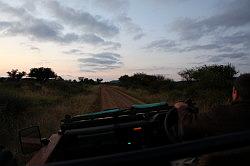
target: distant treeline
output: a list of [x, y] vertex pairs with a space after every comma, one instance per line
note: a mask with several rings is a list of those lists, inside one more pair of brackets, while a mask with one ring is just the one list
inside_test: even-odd
[[181, 89], [197, 89], [201, 90], [210, 89], [226, 89], [231, 88], [235, 76], [238, 72], [234, 69], [236, 68], [230, 64], [226, 65], [212, 65], [208, 66], [206, 65], [189, 69], [181, 70], [178, 74], [182, 77], [183, 81], [176, 82], [171, 79], [165, 77], [161, 75], [148, 75], [144, 73], [137, 73], [131, 76], [125, 75], [119, 77], [120, 85], [129, 88], [139, 88], [146, 89], [152, 92], [157, 92], [166, 90]]
[[31, 71], [27, 74], [25, 71], [19, 72], [18, 69], [12, 69], [12, 70], [7, 72], [8, 76], [8, 80], [15, 81], [19, 81], [25, 76], [27, 76], [31, 78], [34, 78], [39, 81], [44, 82], [45, 82], [50, 79], [61, 78], [59, 77], [58, 77], [56, 73], [50, 68], [47, 68], [41, 67], [39, 68], [33, 68], [29, 70]]
[[[24, 71], [18, 71], [18, 69], [12, 69], [12, 70], [7, 72], [8, 76], [7, 78], [3, 77], [0, 78], [0, 81], [11, 81], [18, 82], [22, 80], [34, 80], [34, 79], [40, 82], [40, 83], [44, 83], [48, 81], [49, 80], [65, 81], [70, 82], [77, 82], [91, 85], [100, 84], [103, 80], [102, 78], [98, 78], [95, 80], [83, 77], [78, 77], [78, 80], [65, 80], [60, 76], [59, 76], [50, 68], [38, 67], [40, 68], [31, 68], [29, 73], [27, 73]], [[25, 78], [23, 77], [28, 76]]]
[[174, 87], [174, 81], [171, 79], [165, 78], [164, 76], [160, 75], [148, 75], [144, 73], [137, 73], [132, 76], [124, 75], [119, 78], [120, 84], [120, 85], [125, 87], [128, 88], [143, 88], [154, 92], [158, 92], [160, 90], [166, 90], [173, 89]]
[[80, 95], [89, 93], [89, 89], [93, 88], [92, 84], [93, 85], [101, 84], [102, 80], [100, 77], [95, 80], [83, 77], [79, 77], [78, 80], [65, 80], [61, 77], [56, 74], [51, 68], [32, 68], [28, 74], [23, 71], [19, 72], [18, 69], [14, 69], [8, 72], [7, 71], [8, 77], [0, 77], [0, 112], [16, 113], [20, 110], [25, 110], [28, 108], [36, 108], [41, 106], [48, 107], [70, 99]]

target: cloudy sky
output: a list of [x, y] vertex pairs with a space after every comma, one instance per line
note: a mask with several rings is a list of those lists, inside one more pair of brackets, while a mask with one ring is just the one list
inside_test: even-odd
[[6, 72], [15, 69], [23, 70], [28, 72], [31, 67], [50, 67], [59, 75], [67, 79], [74, 79], [80, 76], [94, 78], [102, 77], [106, 80], [116, 79], [125, 74], [129, 75], [139, 72], [151, 74], [160, 74], [177, 80], [180, 79], [177, 73], [182, 69], [209, 64], [225, 64], [232, 63], [240, 73], [250, 72], [250, 0], [210, 0], [206, 1], [196, 0], [62, 0], [58, 1], [52, 0], [0, 0], [0, 76], [6, 76]]

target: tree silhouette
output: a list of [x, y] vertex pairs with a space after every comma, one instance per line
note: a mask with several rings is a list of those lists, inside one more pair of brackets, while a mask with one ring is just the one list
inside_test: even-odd
[[212, 65], [208, 66], [206, 65], [194, 68], [188, 69], [186, 69], [178, 73], [184, 80], [189, 81], [193, 81], [197, 82], [200, 87], [207, 88], [221, 88], [229, 86], [237, 73], [238, 72], [234, 69], [236, 68], [230, 64], [226, 65]]
[[82, 83], [84, 81], [84, 77], [78, 77], [78, 80]]
[[60, 81], [64, 81], [64, 79], [60, 76], [56, 76], [55, 80]]
[[174, 86], [174, 81], [165, 77], [161, 75], [150, 75], [143, 73], [136, 73], [132, 76], [124, 75], [119, 78], [120, 84], [125, 87], [140, 88], [146, 89], [152, 92], [159, 92], [160, 90], [167, 89], [172, 89]]
[[99, 84], [104, 80], [101, 78], [97, 78], [96, 80], [97, 84]]
[[92, 79], [86, 78], [84, 78], [83, 83], [85, 84], [94, 85], [95, 83], [96, 82]]
[[22, 71], [24, 72], [18, 72], [18, 69], [12, 69], [12, 70], [7, 72], [8, 75], [11, 80], [13, 80], [18, 81], [22, 79], [22, 76], [23, 78], [26, 74], [26, 72]]
[[39, 81], [44, 82], [50, 79], [51, 78], [56, 78], [57, 76], [55, 72], [51, 70], [53, 69], [49, 68], [39, 67], [41, 68], [34, 68], [30, 69], [30, 73], [27, 75], [30, 77], [36, 78]]

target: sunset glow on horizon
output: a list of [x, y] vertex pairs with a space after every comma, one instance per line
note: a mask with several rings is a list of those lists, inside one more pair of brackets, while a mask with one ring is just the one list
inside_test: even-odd
[[28, 72], [32, 67], [50, 67], [59, 75], [66, 79], [77, 79], [78, 77], [101, 78], [105, 81], [114, 80], [125, 74], [131, 75], [135, 73], [143, 72], [149, 74], [160, 74], [175, 80], [180, 80], [178, 72], [186, 68], [212, 64], [232, 64], [241, 73], [250, 72], [250, 0], [213, 0], [209, 1], [189, 0], [95, 0], [65, 0], [61, 1], [51, 0], [25, 0], [21, 1], [15, 0], [0, 0], [0, 77], [7, 76], [6, 72], [15, 69]]

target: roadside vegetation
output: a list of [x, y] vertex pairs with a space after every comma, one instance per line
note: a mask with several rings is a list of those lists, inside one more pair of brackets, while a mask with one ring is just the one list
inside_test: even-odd
[[[42, 137], [49, 137], [52, 133], [56, 133], [59, 129], [60, 121], [67, 114], [72, 115], [81, 114], [98, 110], [98, 95], [99, 97], [98, 85], [102, 80], [95, 81], [91, 79], [85, 78], [83, 80], [79, 79], [79, 81], [64, 80], [49, 68], [35, 68], [30, 70], [29, 74], [15, 70], [8, 72], [9, 77], [5, 78], [0, 78], [0, 144], [10, 149], [15, 155], [20, 153], [18, 138], [18, 130], [22, 128], [29, 127], [33, 125], [39, 125]], [[24, 78], [25, 74], [30, 77]]]
[[[15, 69], [8, 72], [8, 78], [0, 78], [0, 144], [5, 146], [18, 156], [20, 156], [20, 147], [18, 141], [18, 130], [27, 127], [34, 125], [39, 125], [42, 137], [48, 137], [53, 133], [58, 131], [61, 119], [63, 119], [66, 114], [73, 115], [81, 114], [89, 112], [100, 111], [99, 99], [100, 100], [98, 85], [103, 81], [101, 78], [95, 80], [79, 76], [78, 80], [65, 80], [56, 74], [51, 68], [32, 68], [29, 73]], [[118, 85], [120, 89], [144, 102], [148, 103], [166, 101], [171, 105], [180, 100], [185, 100], [190, 98], [195, 102], [201, 111], [208, 111], [218, 104], [222, 104], [229, 103], [233, 81], [237, 73], [236, 69], [231, 64], [223, 65], [200, 66], [178, 72], [183, 79], [177, 82], [161, 75], [148, 75], [144, 73], [137, 73], [131, 76], [126, 75], [120, 76]]]
[[230, 102], [230, 98], [233, 82], [237, 72], [234, 66], [229, 64], [227, 65], [212, 65], [208, 66], [206, 65], [183, 70], [178, 73], [184, 80], [176, 82], [170, 79], [166, 78], [160, 75], [149, 75], [142, 73], [137, 73], [132, 76], [124, 75], [119, 78], [120, 83], [119, 84], [121, 89], [125, 91], [129, 94], [147, 103], [165, 101], [172, 105], [177, 101], [185, 100], [191, 98], [197, 105], [201, 111], [209, 111], [215, 106], [219, 104], [226, 104]]

